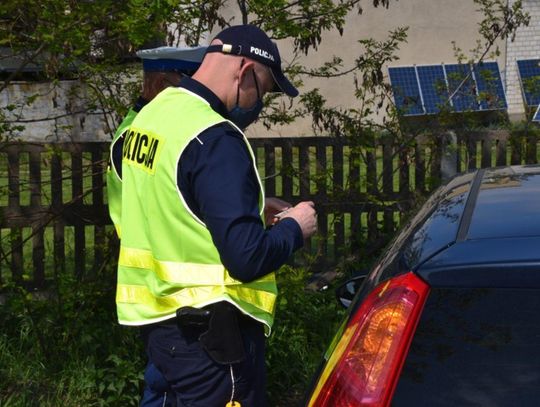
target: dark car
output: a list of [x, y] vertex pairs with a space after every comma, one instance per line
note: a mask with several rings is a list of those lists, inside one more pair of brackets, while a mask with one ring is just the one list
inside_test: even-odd
[[437, 190], [391, 244], [385, 254], [360, 286], [349, 308], [350, 312], [325, 355], [324, 361], [308, 400], [308, 406], [540, 406], [540, 166], [514, 166], [475, 171], [455, 178], [445, 186]]

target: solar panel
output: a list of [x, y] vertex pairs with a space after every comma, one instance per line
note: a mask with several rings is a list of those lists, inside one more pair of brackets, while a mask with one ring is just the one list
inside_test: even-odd
[[522, 91], [524, 96], [525, 102], [528, 106], [535, 106], [540, 104], [540, 59], [531, 59], [529, 60], [519, 60], [517, 61]]
[[446, 103], [449, 96], [444, 71], [441, 65], [433, 65], [431, 66], [418, 66], [417, 71], [425, 109], [426, 113], [438, 113], [442, 105]]
[[484, 62], [474, 66], [474, 75], [477, 85], [481, 110], [489, 110], [506, 109], [507, 105], [503, 86], [497, 62]]
[[469, 66], [468, 64], [450, 64], [444, 66], [448, 83], [449, 93], [451, 96], [451, 102], [455, 111], [459, 112], [480, 110], [477, 101], [476, 85]]
[[540, 104], [537, 108], [532, 120], [534, 122], [540, 122]]
[[391, 67], [389, 70], [389, 74], [395, 101], [397, 109], [404, 115], [419, 115], [424, 114], [424, 110], [422, 106], [422, 99], [420, 93], [415, 67]]
[[389, 68], [389, 75], [397, 107], [403, 115], [418, 115], [438, 113], [444, 105], [449, 106], [452, 110], [457, 112], [485, 110], [502, 110], [507, 108], [505, 94], [497, 62], [484, 62], [472, 66], [468, 64], [428, 65]]

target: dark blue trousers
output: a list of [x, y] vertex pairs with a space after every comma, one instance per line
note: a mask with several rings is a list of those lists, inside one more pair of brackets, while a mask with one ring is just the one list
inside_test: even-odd
[[145, 385], [143, 394], [140, 401], [139, 407], [172, 407], [176, 406], [176, 400], [171, 398], [171, 390], [168, 383], [161, 373], [154, 364], [148, 362], [144, 374], [144, 379]]
[[[265, 387], [266, 383], [266, 374], [264, 357], [265, 351], [265, 341], [263, 324], [246, 317], [241, 319], [240, 328], [246, 357], [243, 362], [232, 365], [232, 375], [230, 365], [221, 365], [213, 361], [202, 347], [198, 339], [203, 330], [199, 328], [179, 328], [174, 319], [142, 327], [142, 332], [149, 361], [165, 378], [170, 389], [167, 393], [167, 404], [179, 407], [224, 407], [231, 399], [234, 386], [234, 400], [240, 402], [242, 407], [266, 407]], [[168, 404], [174, 400], [177, 404]]]

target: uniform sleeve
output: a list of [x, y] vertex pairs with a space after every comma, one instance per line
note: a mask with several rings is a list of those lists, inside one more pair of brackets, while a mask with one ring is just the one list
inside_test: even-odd
[[247, 147], [239, 134], [227, 126], [219, 125], [208, 130], [190, 143], [182, 155], [178, 172], [178, 185], [189, 207], [207, 226], [223, 263], [233, 277], [243, 282], [249, 282], [268, 274], [283, 265], [292, 253], [303, 245], [302, 232], [297, 222], [290, 218], [285, 219], [269, 229], [265, 229], [259, 213], [259, 186]]

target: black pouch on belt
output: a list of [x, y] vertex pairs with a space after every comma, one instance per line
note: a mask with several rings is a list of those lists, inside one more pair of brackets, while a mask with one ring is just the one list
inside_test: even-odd
[[211, 313], [208, 330], [200, 335], [199, 339], [204, 348], [213, 360], [217, 363], [227, 365], [241, 362], [245, 359], [244, 346], [238, 322], [238, 308], [227, 302], [220, 302], [210, 306]]
[[180, 328], [207, 328], [209, 324], [211, 313], [210, 309], [202, 309], [191, 307], [184, 307], [177, 309], [176, 313], [177, 319], [177, 323]]

